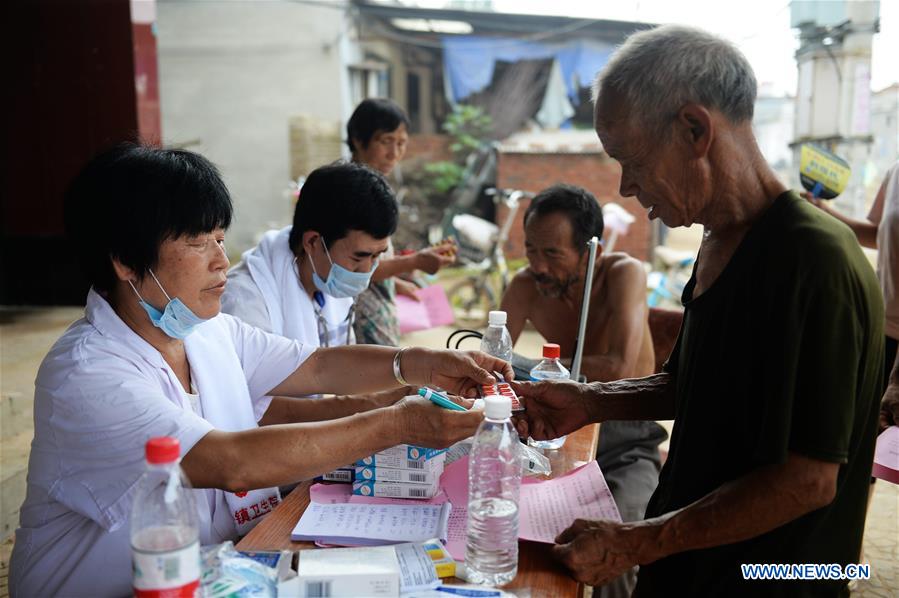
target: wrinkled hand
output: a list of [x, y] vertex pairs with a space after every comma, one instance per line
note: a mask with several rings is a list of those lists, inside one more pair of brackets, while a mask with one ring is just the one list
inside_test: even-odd
[[407, 296], [417, 302], [421, 300], [416, 293], [420, 290], [417, 285], [401, 278], [395, 277], [394, 280], [395, 284], [395, 288], [397, 295]]
[[496, 382], [492, 372], [500, 372], [509, 381], [515, 376], [509, 363], [478, 351], [431, 350], [418, 348], [412, 348], [403, 358], [403, 372], [406, 372], [405, 365], [407, 357], [410, 364], [409, 372], [413, 377], [406, 376], [406, 379], [441, 388], [451, 393], [464, 397], [476, 397], [478, 388], [481, 384], [492, 384]]
[[879, 423], [881, 432], [891, 425], [899, 425], [899, 384], [891, 382], [887, 388], [883, 396], [880, 409]]
[[543, 381], [539, 382], [512, 382], [511, 384], [526, 410], [515, 417], [516, 427], [521, 437], [529, 436], [537, 440], [545, 440], [557, 438], [571, 433], [592, 422], [587, 404], [591, 399], [591, 390], [589, 386], [570, 381]]
[[446, 244], [427, 248], [421, 250], [416, 253], [416, 260], [417, 268], [430, 274], [434, 274], [442, 268], [455, 262], [455, 245], [450, 243]]
[[661, 556], [649, 553], [650, 548], [653, 544], [645, 531], [650, 529], [641, 522], [624, 524], [610, 521], [576, 519], [574, 523], [556, 538], [556, 544], [552, 550], [555, 557], [571, 571], [572, 575], [577, 581], [594, 586], [600, 586], [619, 576], [635, 565], [652, 562]]
[[[454, 411], [440, 407], [421, 397], [409, 396], [401, 400], [393, 407], [397, 414], [395, 420], [398, 426], [398, 437], [405, 443], [428, 448], [446, 448], [459, 441], [472, 436], [483, 419], [483, 413], [479, 411]], [[471, 402], [450, 397], [464, 406], [469, 407]]]

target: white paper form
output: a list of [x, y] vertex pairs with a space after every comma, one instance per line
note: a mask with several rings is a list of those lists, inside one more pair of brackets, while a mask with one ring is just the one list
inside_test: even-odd
[[345, 503], [331, 504], [310, 503], [291, 535], [293, 541], [313, 541], [336, 545], [365, 546], [406, 542], [421, 542], [436, 537], [445, 540], [447, 535], [447, 527], [451, 506], [447, 503], [442, 505], [354, 504]]
[[416, 591], [429, 590], [441, 585], [441, 581], [438, 577], [434, 566], [434, 562], [420, 543], [403, 543], [395, 546], [396, 557], [399, 563], [401, 579], [400, 578], [401, 593]]
[[524, 483], [521, 487], [520, 504], [519, 539], [548, 543], [554, 543], [555, 537], [571, 525], [575, 519], [591, 519], [621, 521], [619, 512], [603, 475], [595, 460], [560, 477], [537, 483]]

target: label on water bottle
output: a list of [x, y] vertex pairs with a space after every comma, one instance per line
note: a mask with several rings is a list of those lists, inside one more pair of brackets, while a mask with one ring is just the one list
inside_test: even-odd
[[134, 595], [139, 598], [192, 598], [197, 595], [200, 581], [200, 566], [199, 541], [178, 550], [164, 551], [149, 551], [132, 547], [133, 559], [133, 583]]

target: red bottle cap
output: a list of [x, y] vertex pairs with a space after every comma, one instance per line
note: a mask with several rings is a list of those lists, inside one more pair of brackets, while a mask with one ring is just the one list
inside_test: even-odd
[[180, 443], [177, 439], [170, 437], [154, 437], [149, 440], [146, 445], [146, 458], [148, 463], [153, 464], [162, 464], [174, 462], [180, 457]]
[[560, 345], [553, 343], [547, 343], [543, 345], [543, 358], [557, 359], [560, 358]]

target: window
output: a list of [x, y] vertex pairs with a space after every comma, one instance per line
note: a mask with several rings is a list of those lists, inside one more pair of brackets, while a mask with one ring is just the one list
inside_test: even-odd
[[361, 64], [350, 66], [350, 89], [352, 105], [357, 105], [366, 98], [381, 97], [389, 97], [390, 92], [389, 85], [389, 70], [387, 64], [373, 61], [367, 61]]
[[411, 127], [410, 133], [421, 131], [421, 108], [420, 85], [420, 78], [418, 74], [412, 72], [408, 72], [406, 77], [407, 101], [407, 112]]

